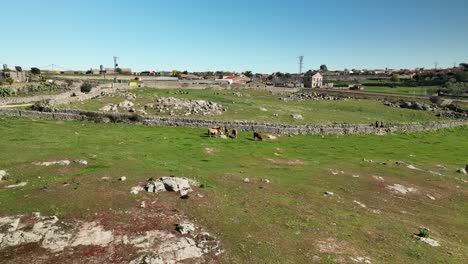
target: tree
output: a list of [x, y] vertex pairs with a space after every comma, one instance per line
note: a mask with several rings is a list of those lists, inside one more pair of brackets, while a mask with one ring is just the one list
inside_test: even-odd
[[41, 72], [39, 68], [33, 67], [31, 69], [31, 73], [35, 75], [41, 74]]
[[121, 73], [123, 72], [121, 68], [116, 68], [116, 72], [119, 74], [123, 74]]
[[246, 71], [241, 74], [245, 75], [247, 77], [252, 78], [253, 77], [253, 73], [250, 71]]
[[188, 74], [188, 71], [186, 70], [181, 73], [183, 74]]
[[468, 63], [460, 63], [459, 66], [464, 68], [464, 70], [468, 70]]
[[173, 70], [171, 74], [171, 76], [175, 77], [179, 77], [180, 76], [180, 72], [177, 70]]
[[22, 72], [22, 67], [18, 66], [15, 66], [15, 70], [18, 72]]
[[326, 65], [324, 64], [320, 66], [320, 71], [324, 71], [324, 72], [328, 71], [328, 69]]
[[400, 80], [399, 76], [396, 74], [392, 74], [391, 79], [392, 82], [399, 82]]

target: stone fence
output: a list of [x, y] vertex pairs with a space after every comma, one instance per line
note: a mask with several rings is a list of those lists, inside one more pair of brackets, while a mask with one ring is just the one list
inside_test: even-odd
[[110, 113], [93, 112], [67, 109], [59, 109], [49, 112], [29, 111], [14, 109], [0, 109], [0, 115], [20, 117], [23, 116], [28, 117], [58, 120], [70, 120], [89, 121], [107, 123], [136, 123], [155, 126], [206, 128], [220, 126], [243, 131], [254, 131], [266, 133], [281, 134], [359, 134], [357, 133], [370, 134], [377, 133], [382, 134], [394, 132], [407, 132], [426, 131], [457, 127], [461, 126], [468, 125], [468, 120], [445, 121], [416, 123], [399, 123], [389, 124], [384, 128], [376, 128], [371, 124], [330, 124], [298, 125], [276, 124], [242, 121], [218, 121], [202, 120], [186, 118], [161, 117], [153, 116], [141, 116], [134, 114]]
[[70, 91], [58, 94], [40, 95], [25, 97], [10, 97], [0, 98], [0, 106], [5, 105], [12, 104], [31, 103], [39, 101], [48, 100], [53, 104], [64, 104], [76, 101], [82, 101], [90, 99], [99, 96], [102, 92], [109, 94], [114, 92], [117, 90], [132, 89], [135, 87], [131, 87], [126, 84], [114, 84], [114, 88], [110, 88], [111, 84], [104, 84], [94, 88], [88, 93], [81, 93], [79, 88], [76, 88]]

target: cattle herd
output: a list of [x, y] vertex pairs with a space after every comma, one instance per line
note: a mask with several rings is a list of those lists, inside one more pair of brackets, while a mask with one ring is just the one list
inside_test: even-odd
[[[211, 137], [233, 138], [237, 138], [238, 136], [238, 130], [236, 129], [232, 129], [232, 130], [226, 127], [225, 127], [217, 126], [219, 127], [214, 127], [208, 128], [208, 136]], [[254, 131], [253, 134], [253, 139], [263, 141], [264, 137], [262, 134]]]

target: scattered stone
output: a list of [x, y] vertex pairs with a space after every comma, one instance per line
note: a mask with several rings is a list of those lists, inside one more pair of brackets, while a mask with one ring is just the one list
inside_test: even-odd
[[385, 181], [383, 177], [379, 176], [374, 176], [376, 175], [372, 176], [375, 180], [383, 182]]
[[224, 250], [221, 246], [221, 245], [220, 241], [210, 234], [206, 232], [202, 232], [196, 236], [196, 243], [197, 247], [201, 249], [203, 253], [215, 252], [213, 254], [218, 255], [224, 252]]
[[140, 204], [140, 208], [146, 208], [146, 202], [144, 201], [143, 200]]
[[266, 108], [262, 107], [260, 107], [260, 111], [266, 112], [267, 111], [268, 111]]
[[413, 170], [419, 170], [419, 169], [412, 165], [405, 162], [399, 161], [397, 161], [396, 164], [402, 166], [406, 167]]
[[441, 164], [439, 164], [435, 166], [439, 169], [441, 169], [446, 170], [447, 168], [447, 167]]
[[176, 225], [176, 230], [180, 232], [183, 236], [184, 235], [195, 232], [195, 225], [189, 222], [184, 222]]
[[133, 113], [137, 112], [136, 111], [136, 109], [134, 108], [130, 108], [128, 111], [128, 112]]
[[88, 162], [85, 160], [74, 160], [73, 162], [78, 164], [81, 165], [88, 165]]
[[368, 257], [350, 257], [350, 259], [354, 262], [358, 263], [362, 263], [371, 264], [372, 263], [370, 258]]
[[118, 106], [122, 108], [127, 108], [127, 109], [135, 105], [134, 104], [134, 103], [131, 102], [127, 100], [124, 101], [119, 103]]
[[112, 104], [108, 104], [99, 109], [102, 111], [107, 112], [118, 112], [118, 108], [117, 105]]
[[268, 184], [270, 183], [270, 180], [268, 179], [262, 179], [261, 181]]
[[156, 193], [159, 192], [166, 191], [166, 189], [164, 183], [160, 181], [148, 181], [144, 188], [144, 190], [148, 192], [152, 192]]
[[278, 137], [270, 134], [267, 134], [267, 138], [271, 140], [276, 140], [277, 138]]
[[421, 241], [433, 247], [438, 247], [440, 246], [439, 242], [433, 239], [427, 237], [423, 237], [416, 235], [412, 236], [416, 239]]
[[368, 207], [364, 204], [356, 200], [352, 201], [357, 204], [363, 208], [364, 208]]
[[119, 178], [119, 181], [126, 181], [127, 178], [124, 176], [123, 176]]
[[248, 178], [244, 178], [244, 180], [242, 180], [246, 183], [249, 183], [250, 181], [250, 179]]
[[70, 161], [68, 160], [59, 160], [61, 161], [44, 162], [38, 162], [34, 163], [34, 165], [41, 166], [50, 166], [55, 165], [66, 166], [70, 165]]
[[426, 194], [426, 198], [427, 197], [432, 200], [436, 200], [436, 198], [429, 194]]
[[357, 175], [355, 175], [355, 174], [351, 176], [354, 178], [359, 178], [361, 176]]
[[130, 192], [131, 194], [135, 194], [135, 195], [139, 193], [140, 192], [144, 191], [145, 189], [143, 187], [139, 186], [136, 186], [132, 187]]
[[304, 117], [300, 114], [293, 114], [290, 116], [294, 119], [298, 120], [302, 120], [303, 118]]
[[[158, 112], [173, 115], [182, 115], [186, 116], [193, 115], [204, 115], [202, 116], [211, 115], [219, 115], [226, 111], [223, 106], [213, 102], [204, 100], [194, 100], [182, 99], [171, 97], [165, 98], [158, 98], [151, 108]], [[150, 107], [149, 105], [145, 105], [146, 109]]]
[[395, 192], [402, 194], [412, 193], [417, 191], [417, 189], [409, 187], [406, 187], [402, 185], [398, 184], [393, 184], [395, 185], [390, 185], [386, 186], [386, 188]]
[[327, 191], [324, 193], [324, 196], [332, 196], [335, 194], [333, 192]]
[[375, 162], [373, 160], [365, 159], [363, 159], [363, 162], [371, 163]]
[[457, 170], [458, 173], [466, 175], [467, 173], [467, 171], [463, 168], [461, 168]]
[[8, 177], [8, 173], [4, 170], [0, 170], [0, 181], [1, 181], [7, 178]]
[[27, 185], [27, 182], [22, 182], [15, 184], [6, 186], [5, 188], [10, 189], [19, 187], [23, 187]]
[[221, 134], [220, 137], [222, 139], [227, 139], [228, 138], [225, 134]]

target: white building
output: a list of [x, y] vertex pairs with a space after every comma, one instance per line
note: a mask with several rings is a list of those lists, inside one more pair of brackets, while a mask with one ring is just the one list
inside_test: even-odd
[[321, 88], [323, 85], [323, 77], [318, 71], [316, 74], [307, 76], [304, 76], [304, 87], [309, 88]]

